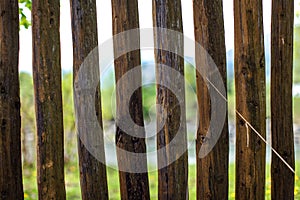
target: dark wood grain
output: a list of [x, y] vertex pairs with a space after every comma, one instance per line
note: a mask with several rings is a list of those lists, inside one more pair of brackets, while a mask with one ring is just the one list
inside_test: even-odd
[[[155, 55], [156, 69], [157, 91], [157, 104], [161, 105], [157, 112], [157, 127], [160, 127], [163, 122], [162, 129], [157, 132], [157, 150], [161, 149], [163, 153], [158, 154], [158, 166], [160, 166], [158, 172], [158, 199], [186, 199], [188, 195], [188, 155], [186, 150], [182, 155], [179, 151], [187, 149], [187, 138], [185, 104], [185, 87], [183, 78], [184, 74], [184, 59], [179, 55], [183, 55], [183, 36], [176, 36], [176, 39], [167, 35], [161, 35], [165, 32], [158, 30], [154, 32]], [[153, 0], [153, 27], [166, 28], [183, 34], [181, 2], [180, 0]], [[165, 65], [177, 71], [181, 76], [175, 76], [164, 70], [162, 65]], [[173, 85], [176, 85], [176, 91], [172, 91], [163, 85], [169, 82]], [[166, 145], [170, 144], [178, 133], [178, 136], [176, 144], [166, 148]], [[161, 49], [159, 48], [165, 48], [173, 46], [172, 52]], [[163, 167], [165, 162], [168, 166]], [[167, 163], [173, 161], [175, 162]]]
[[[88, 56], [98, 45], [97, 17], [96, 6], [96, 0], [89, 1], [79, 0], [70, 0], [72, 27], [73, 49], [73, 80], [74, 84], [80, 69], [81, 65]], [[106, 165], [98, 160], [91, 152], [90, 153], [78, 135], [78, 149], [79, 161], [80, 177], [81, 195], [83, 200], [95, 199], [108, 200], [108, 189], [107, 180]], [[101, 97], [100, 87], [96, 88], [95, 101], [95, 112], [101, 128], [103, 127], [102, 122]], [[103, 138], [103, 135], [99, 135], [102, 139], [99, 145], [98, 150], [104, 161], [105, 157]], [[84, 106], [85, 102], [81, 101], [77, 106]], [[90, 134], [86, 131], [79, 134]], [[98, 54], [94, 56], [98, 56]]]
[[[116, 90], [116, 121], [117, 125], [116, 130], [116, 146], [121, 149], [127, 152], [140, 153], [146, 153], [145, 130], [141, 129], [142, 131], [133, 128], [130, 130], [124, 130], [119, 126], [120, 122], [128, 120], [127, 118], [132, 118], [133, 122], [141, 127], [145, 126], [144, 125], [142, 101], [142, 89], [140, 88], [134, 91], [130, 91], [130, 89], [136, 83], [141, 86], [141, 66], [140, 50], [134, 50], [115, 58], [114, 62], [115, 76], [115, 80], [117, 85]], [[143, 166], [147, 166], [147, 158], [145, 157], [138, 158], [128, 157], [117, 150], [117, 154], [119, 169], [121, 166], [128, 166], [128, 169], [133, 170], [133, 172], [119, 170], [119, 174], [121, 198], [123, 200], [142, 200], [150, 199], [149, 188], [148, 173], [143, 170]], [[112, 0], [113, 36], [128, 30], [139, 28], [138, 0]], [[118, 49], [130, 48], [132, 44], [139, 44], [139, 33], [136, 37], [128, 40], [124, 38], [120, 40], [114, 40], [114, 54], [117, 55]], [[130, 79], [125, 82], [119, 82], [122, 77], [132, 69], [135, 69], [135, 75]], [[133, 92], [128, 105], [124, 98], [129, 92]], [[135, 173], [134, 170], [143, 171], [143, 173]], [[129, 108], [129, 113], [125, 112]]]
[[[272, 0], [272, 7], [271, 40], [271, 124], [272, 146], [294, 170], [295, 168], [294, 141], [293, 126], [293, 98], [292, 94], [293, 74], [293, 45], [294, 9], [294, 0]], [[290, 200], [294, 199], [294, 179], [295, 174], [272, 152], [271, 171], [271, 194], [272, 200], [286, 199]]]
[[35, 105], [37, 133], [37, 174], [39, 199], [66, 199], [64, 175], [64, 148], [63, 143], [64, 139], [63, 122], [62, 97], [61, 82], [61, 68], [60, 45], [60, 34], [59, 30], [60, 24], [60, 4], [59, 0], [47, 1], [49, 0], [32, 0], [32, 27], [33, 49], [33, 75], [34, 83]]
[[0, 3], [0, 199], [6, 200], [17, 199], [24, 199], [23, 191], [22, 176], [21, 151], [21, 128], [20, 105], [20, 97], [19, 74], [18, 66], [19, 56], [19, 19], [18, 0], [2, 0]]
[[[218, 115], [218, 113], [212, 113], [210, 96], [206, 81], [204, 77], [197, 73], [197, 92], [199, 115], [199, 124], [197, 132], [196, 148], [197, 156], [197, 199], [228, 199], [228, 173], [229, 151], [229, 138], [227, 117], [226, 117], [224, 125], [221, 135], [218, 141], [211, 152], [205, 158], [200, 158], [199, 155], [200, 149], [210, 127], [211, 115]], [[213, 0], [209, 1], [201, 0], [193, 0], [194, 16], [194, 25], [195, 39], [207, 52], [213, 59], [221, 74], [225, 88], [227, 84], [226, 65], [226, 59], [225, 38], [222, 0]], [[207, 58], [202, 55], [196, 47], [196, 64], [197, 68], [206, 67], [201, 65]], [[210, 76], [209, 72], [202, 75]], [[205, 73], [208, 69], [202, 69]], [[226, 110], [226, 116], [227, 116], [227, 108]]]
[[[235, 80], [236, 102], [236, 109], [264, 138], [266, 135], [266, 111], [265, 88], [265, 65], [264, 44], [263, 23], [262, 0], [247, 0], [245, 1], [235, 0], [234, 3], [235, 40]], [[264, 199], [265, 193], [265, 144], [237, 113], [236, 118], [236, 199]]]

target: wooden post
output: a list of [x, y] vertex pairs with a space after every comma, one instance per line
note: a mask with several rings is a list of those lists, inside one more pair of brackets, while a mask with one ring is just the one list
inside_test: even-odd
[[[205, 158], [199, 158], [199, 154], [203, 140], [202, 138], [205, 137], [210, 126], [210, 121], [212, 113], [211, 108], [210, 96], [205, 78], [198, 74], [197, 75], [197, 91], [199, 115], [199, 124], [197, 132], [196, 149], [197, 157], [197, 199], [228, 199], [228, 173], [229, 151], [229, 144], [228, 121], [227, 116], [226, 118], [222, 133], [218, 141], [211, 152]], [[209, 1], [199, 0], [193, 0], [194, 14], [194, 21], [195, 39], [207, 52], [212, 57], [222, 76], [224, 85], [226, 89], [227, 74], [226, 73], [226, 59], [225, 38], [222, 0], [213, 0]], [[201, 57], [201, 53], [197, 51], [196, 47], [196, 64], [198, 69], [205, 58]]]
[[24, 199], [23, 191], [22, 176], [21, 151], [21, 128], [20, 105], [20, 98], [19, 75], [18, 65], [19, 57], [19, 19], [18, 0], [2, 0], [0, 3], [0, 199], [6, 200], [15, 199]]
[[[293, 113], [292, 95], [293, 73], [293, 45], [294, 9], [294, 0], [272, 0], [271, 51], [271, 123], [272, 145], [273, 147], [294, 170], [295, 168], [294, 141], [293, 126]], [[272, 200], [287, 199], [294, 199], [294, 174], [276, 154], [272, 153], [271, 174], [271, 192]]]
[[64, 138], [63, 133], [63, 119], [62, 100], [61, 77], [60, 41], [60, 35], [59, 31], [60, 21], [60, 4], [59, 0], [48, 1], [44, 0], [32, 0], [32, 26], [33, 48], [33, 72], [35, 99], [37, 134], [37, 174], [39, 199], [66, 199], [64, 176], [64, 151], [63, 142]]
[[[183, 37], [178, 36], [176, 39], [168, 38], [168, 35], [162, 36], [164, 31], [157, 30], [154, 34], [154, 40], [155, 48], [174, 46], [174, 52], [172, 52], [160, 49], [155, 49], [156, 72], [157, 86], [157, 104], [161, 105], [157, 112], [157, 127], [163, 126], [161, 130], [158, 130], [157, 137], [157, 149], [159, 150], [163, 149], [163, 153], [158, 155], [158, 164], [159, 168], [158, 173], [158, 199], [186, 199], [188, 196], [188, 156], [187, 151], [181, 155], [179, 151], [183, 149], [187, 149], [186, 121], [185, 106], [185, 88], [183, 76], [184, 76], [184, 60], [181, 56], [183, 53]], [[153, 21], [154, 27], [166, 28], [183, 34], [183, 30], [181, 4], [181, 0], [153, 0]], [[169, 81], [178, 86], [177, 91], [172, 91], [163, 85]], [[165, 65], [177, 71], [181, 76], [170, 75], [162, 65]], [[179, 134], [179, 142], [172, 147], [166, 147], [166, 145], [170, 144], [177, 134]], [[172, 160], [168, 166], [161, 168], [164, 164], [162, 164]]]
[[[115, 59], [114, 63], [116, 84], [118, 84], [116, 88], [116, 114], [117, 118], [116, 121], [117, 125], [116, 130], [116, 146], [121, 149], [127, 152], [142, 153], [146, 152], [145, 133], [145, 131], [139, 133], [133, 128], [131, 133], [125, 131], [119, 126], [120, 122], [128, 120], [126, 118], [131, 117], [134, 122], [141, 127], [144, 127], [142, 101], [142, 91], [140, 86], [131, 96], [129, 106], [125, 101], [124, 96], [128, 95], [128, 88], [129, 88], [136, 83], [141, 86], [142, 85], [141, 78], [141, 66], [140, 50], [133, 50], [133, 51], [126, 53]], [[113, 35], [116, 35], [124, 31], [139, 28], [138, 1], [136, 0], [122, 1], [116, 0], [112, 0]], [[120, 187], [121, 197], [124, 200], [137, 199], [141, 199], [145, 200], [150, 198], [149, 189], [148, 174], [147, 172], [139, 173], [130, 172], [119, 170]], [[142, 166], [147, 166], [147, 161], [146, 157], [138, 160], [132, 160], [128, 157], [124, 157], [120, 151], [117, 151], [118, 165], [129, 166], [128, 169], [142, 169]], [[130, 46], [133, 43], [139, 43], [139, 36], [133, 41], [127, 41], [114, 40], [114, 54], [117, 55], [118, 49], [123, 49], [125, 44]], [[122, 77], [133, 69], [135, 69], [135, 75], [129, 80], [125, 82], [119, 82]], [[127, 107], [129, 109], [130, 117], [126, 113]], [[140, 137], [134, 137], [137, 133]]]
[[236, 199], [264, 199], [265, 195], [265, 144], [251, 128], [247, 123], [248, 122], [257, 130], [262, 137], [265, 137], [266, 131], [266, 115], [265, 84], [265, 65], [264, 44], [263, 25], [262, 0], [244, 0], [246, 1], [234, 0], [235, 40], [235, 80], [236, 102], [236, 108], [237, 112], [236, 117]]
[[[70, 0], [71, 11], [72, 25], [73, 47], [73, 81], [75, 81], [77, 75], [78, 75], [80, 67], [90, 52], [94, 50], [98, 45], [97, 17], [96, 10], [96, 0], [89, 1], [79, 0]], [[83, 200], [95, 199], [99, 199], [103, 200], [108, 199], [108, 192], [106, 168], [105, 164], [96, 159], [88, 150], [78, 135], [78, 146], [79, 162], [80, 174], [81, 194]], [[102, 129], [102, 121], [101, 98], [100, 91], [100, 87], [98, 87], [96, 91], [95, 102], [95, 109], [98, 120]], [[105, 160], [104, 143], [102, 143], [98, 150], [102, 155]], [[80, 134], [89, 134], [89, 132]], [[103, 134], [99, 137], [103, 138]]]

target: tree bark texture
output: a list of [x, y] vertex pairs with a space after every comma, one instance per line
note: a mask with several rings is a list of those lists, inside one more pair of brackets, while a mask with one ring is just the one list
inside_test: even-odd
[[18, 0], [2, 0], [0, 3], [0, 167], [0, 199], [6, 200], [15, 199], [24, 199], [23, 191], [22, 176], [21, 151], [21, 128], [20, 105], [20, 98], [19, 75], [18, 65], [19, 57], [19, 21]]
[[[208, 88], [212, 86], [206, 84], [205, 76], [204, 78], [197, 72], [196, 80], [197, 84], [197, 92], [199, 115], [199, 124], [197, 132], [196, 149], [197, 157], [197, 199], [228, 199], [228, 173], [229, 151], [228, 117], [226, 117], [225, 123], [220, 137], [213, 149], [206, 157], [200, 158], [198, 154], [206, 136], [210, 126], [211, 115], [218, 115], [218, 113], [211, 113], [211, 105], [210, 96]], [[207, 52], [211, 56], [219, 70], [222, 76], [225, 89], [227, 80], [226, 69], [226, 59], [225, 38], [222, 0], [213, 0], [209, 1], [199, 0], [193, 0], [194, 16], [194, 21], [195, 39]], [[201, 68], [201, 64], [205, 58], [198, 52], [196, 47], [196, 66]], [[209, 76], [208, 72], [206, 75]]]
[[[157, 134], [157, 149], [164, 153], [158, 154], [158, 199], [186, 199], [188, 196], [188, 165], [187, 142], [186, 117], [185, 108], [185, 95], [184, 72], [184, 58], [179, 55], [183, 55], [184, 48], [183, 37], [177, 35], [175, 40], [173, 36], [165, 35], [163, 30], [155, 30], [154, 35], [156, 70], [157, 90], [157, 102], [160, 106], [157, 109], [157, 127], [162, 127]], [[181, 4], [181, 0], [153, 0], [153, 21], [154, 27], [164, 28], [183, 33]], [[176, 91], [172, 91], [164, 85], [169, 82], [176, 86]], [[179, 76], [171, 73], [163, 66], [166, 66], [178, 72]], [[175, 47], [171, 52], [164, 49], [171, 46]], [[176, 142], [172, 141], [177, 136], [179, 137]], [[169, 165], [164, 166], [165, 162]], [[184, 153], [180, 153], [183, 149]]]
[[[272, 146], [293, 169], [295, 169], [294, 141], [293, 126], [293, 98], [292, 94], [293, 74], [293, 45], [294, 9], [294, 0], [277, 0], [272, 1], [271, 50], [271, 124]], [[272, 153], [271, 172], [271, 196], [273, 200], [286, 199], [294, 199], [294, 174], [276, 154]]]
[[[91, 51], [98, 47], [97, 15], [96, 8], [96, 0], [89, 1], [79, 0], [70, 0], [71, 11], [72, 25], [73, 47], [73, 80], [75, 81], [80, 69], [80, 67]], [[80, 179], [82, 199], [84, 200], [95, 199], [108, 199], [108, 191], [107, 180], [106, 165], [95, 158], [88, 150], [79, 137], [78, 138], [78, 151], [79, 157]], [[95, 99], [95, 108], [98, 121], [103, 131], [101, 103], [100, 84], [96, 90]], [[99, 150], [105, 160], [105, 155], [103, 139], [103, 135], [101, 135], [102, 138]], [[81, 105], [85, 103], [80, 101]], [[81, 134], [89, 134], [88, 132]]]
[[235, 80], [236, 102], [236, 189], [236, 199], [264, 199], [265, 195], [265, 144], [252, 129], [249, 124], [258, 131], [261, 136], [265, 138], [266, 130], [265, 73], [264, 36], [263, 33], [263, 25], [262, 0], [244, 0], [246, 1], [234, 0], [235, 40]]
[[60, 38], [60, 33], [59, 29], [60, 23], [60, 0], [32, 0], [32, 26], [33, 48], [33, 71], [35, 102], [36, 118], [37, 134], [37, 174], [39, 199], [66, 199], [64, 175], [64, 152], [63, 141], [64, 137], [63, 133], [63, 118], [62, 101], [61, 78]]
[[[134, 123], [139, 126], [144, 127], [142, 103], [142, 91], [141, 87], [135, 90], [131, 96], [129, 106], [123, 97], [129, 94], [128, 88], [132, 88], [132, 85], [136, 84], [140, 86], [142, 85], [141, 76], [141, 66], [140, 50], [134, 50], [124, 54], [119, 57], [116, 57], [118, 50], [123, 49], [123, 47], [132, 45], [134, 43], [139, 43], [139, 32], [134, 40], [136, 41], [124, 39], [118, 40], [114, 39], [115, 69], [115, 74], [116, 84], [119, 83], [116, 88], [116, 101], [117, 105], [116, 116], [117, 116], [116, 123], [116, 146], [128, 152], [139, 153], [146, 153], [145, 133], [144, 129], [138, 132], [133, 127], [129, 130], [124, 130], [119, 126], [120, 122], [125, 121], [131, 117]], [[139, 28], [138, 4], [137, 0], [112, 0], [113, 35], [116, 35], [122, 32]], [[121, 199], [127, 200], [136, 199], [149, 199], [149, 188], [148, 173], [132, 173], [120, 170], [119, 172]], [[133, 157], [129, 158], [119, 151], [117, 149], [118, 165], [120, 166], [128, 166], [128, 169], [141, 169], [147, 166], [147, 158], [135, 159]], [[127, 81], [119, 82], [121, 78], [132, 69], [136, 70], [134, 76]], [[126, 111], [129, 107], [129, 117]]]

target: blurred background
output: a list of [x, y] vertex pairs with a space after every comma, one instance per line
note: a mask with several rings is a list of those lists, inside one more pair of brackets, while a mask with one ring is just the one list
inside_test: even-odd
[[[73, 80], [72, 67], [72, 41], [69, 2], [65, 0], [61, 0], [61, 41], [62, 63], [62, 82], [64, 120], [65, 140], [66, 186], [68, 199], [80, 199], [79, 174], [78, 170], [77, 139], [74, 120], [74, 110], [72, 84]], [[35, 166], [36, 152], [35, 118], [32, 75], [31, 26], [20, 28], [20, 74], [22, 129], [22, 152], [23, 158], [25, 199], [37, 199], [36, 176]], [[234, 198], [235, 124], [235, 117], [234, 62], [233, 42], [234, 38], [233, 19], [233, 0], [223, 0], [224, 11], [227, 57], [227, 74], [228, 102], [230, 141], [230, 182], [229, 197]], [[300, 161], [300, 41], [300, 0], [295, 0], [294, 50], [294, 83], [293, 88], [294, 110], [294, 126], [296, 161], [296, 175], [295, 198], [300, 200], [300, 183], [299, 179]], [[194, 199], [196, 189], [195, 182], [196, 178], [195, 163], [195, 149], [193, 143], [195, 137], [196, 125], [195, 121], [196, 117], [197, 105], [195, 93], [195, 69], [187, 61], [185, 65], [187, 110], [188, 138], [191, 144], [189, 148], [189, 184], [190, 198]], [[115, 102], [114, 97], [114, 78], [113, 65], [101, 75], [102, 111], [105, 137], [109, 142], [114, 143], [115, 126], [114, 121]], [[267, 96], [267, 141], [270, 142], [270, 36], [271, 0], [264, 0], [265, 53], [267, 85], [266, 90]], [[110, 1], [97, 0], [99, 39], [99, 45], [110, 38], [112, 33]], [[110, 199], [119, 199], [119, 189], [118, 172], [115, 168], [115, 153], [111, 146], [106, 146], [106, 158], [109, 165], [108, 169], [108, 182]], [[144, 85], [143, 90], [143, 107], [145, 123], [149, 124], [155, 120], [155, 99], [156, 92], [155, 85]], [[155, 81], [154, 56], [153, 51], [141, 49], [143, 81]], [[193, 39], [193, 23], [192, 0], [182, 1], [184, 35]], [[140, 28], [147, 28], [152, 27], [152, 2], [139, 0]], [[267, 166], [266, 199], [270, 199], [270, 169], [271, 151], [267, 146]], [[157, 198], [157, 175], [154, 170], [149, 176], [152, 198]], [[154, 136], [147, 140], [147, 151], [155, 151], [156, 145]], [[30, 12], [24, 4], [20, 4], [28, 20], [30, 24]], [[153, 164], [157, 161], [154, 159], [147, 162]], [[186, 61], [193, 59], [187, 56]], [[100, 60], [102, 50], [100, 48]], [[154, 169], [152, 165], [149, 169]]]

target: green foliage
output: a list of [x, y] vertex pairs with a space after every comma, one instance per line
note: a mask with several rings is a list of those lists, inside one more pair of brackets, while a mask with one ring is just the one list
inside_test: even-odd
[[63, 73], [62, 78], [62, 88], [63, 110], [63, 114], [64, 130], [65, 156], [65, 162], [69, 162], [73, 160], [77, 155], [77, 139], [75, 128], [75, 116], [74, 112], [73, 91], [73, 74], [69, 72], [65, 73]]
[[31, 75], [27, 73], [21, 72], [19, 76], [20, 80], [20, 92], [21, 106], [21, 110], [22, 124], [26, 129], [30, 129], [30, 131], [34, 131], [34, 122], [35, 118], [34, 113], [34, 106], [33, 87], [33, 80]]
[[32, 3], [31, 0], [19, 0], [19, 3], [24, 4], [26, 8], [28, 8], [30, 11], [32, 7]]
[[[65, 145], [65, 159], [66, 163], [65, 170], [67, 199], [81, 199], [78, 164], [77, 141], [75, 131], [74, 115], [73, 92], [73, 75], [70, 71], [62, 74], [63, 107], [64, 115]], [[24, 135], [23, 131], [35, 133], [35, 125], [34, 102], [32, 75], [22, 72], [20, 74], [20, 86], [22, 125], [22, 134]], [[114, 96], [112, 96], [114, 88], [114, 75], [113, 70], [109, 70], [101, 81], [102, 87], [102, 111], [104, 120], [113, 120], [112, 111], [115, 105], [111, 102]], [[24, 165], [23, 170], [24, 194], [25, 200], [37, 199], [38, 195], [36, 180], [36, 174], [35, 163], [28, 165]], [[155, 111], [150, 107], [155, 105], [156, 85], [150, 85], [143, 88], [143, 105], [145, 120], [149, 120], [149, 116], [153, 115]], [[192, 87], [186, 88], [187, 112], [187, 120], [192, 117], [189, 113], [193, 112], [196, 105], [190, 105], [188, 100], [192, 98], [192, 94], [195, 90], [195, 72], [191, 66], [186, 65], [185, 70], [186, 79]], [[110, 199], [120, 199], [119, 179], [118, 170], [107, 168], [108, 186]], [[191, 164], [189, 167], [189, 193], [190, 199], [196, 199], [196, 166]], [[232, 81], [228, 84], [229, 90], [228, 96], [229, 112], [229, 119], [231, 120], [235, 118], [234, 105], [235, 94], [234, 87], [234, 82]], [[229, 169], [229, 199], [235, 199], [235, 164], [230, 162]], [[150, 191], [151, 199], [157, 198], [157, 172], [149, 172]], [[295, 199], [300, 199], [300, 183], [299, 179], [300, 175], [299, 171], [300, 163], [296, 160]], [[300, 97], [294, 97], [294, 115], [295, 123], [300, 123]], [[267, 164], [266, 187], [266, 199], [270, 199], [271, 186], [270, 185], [270, 164]], [[34, 143], [31, 148], [35, 152]], [[300, 57], [297, 53], [297, 59]], [[269, 103], [269, 95], [267, 101]], [[295, 67], [295, 70], [300, 69]], [[267, 92], [269, 94], [269, 88]]]
[[[67, 199], [80, 199], [81, 197], [79, 175], [78, 164], [75, 162], [70, 164], [65, 167], [65, 173], [66, 187]], [[36, 170], [33, 168], [25, 168], [24, 171], [24, 194], [25, 200], [30, 200], [37, 199], [36, 173]], [[120, 199], [119, 180], [118, 171], [111, 168], [107, 168], [107, 172], [109, 193], [109, 199]], [[189, 177], [188, 181], [189, 189], [189, 195], [190, 199], [196, 199], [196, 165], [189, 165]], [[235, 164], [232, 162], [229, 166], [229, 199], [234, 200], [235, 196]], [[152, 200], [157, 198], [157, 172], [148, 172], [149, 177], [150, 195]], [[270, 168], [270, 164], [267, 164], [266, 171], [266, 187], [265, 196], [267, 200], [271, 199], [271, 183]], [[300, 175], [299, 171], [300, 163], [296, 161], [295, 187], [295, 199], [300, 199], [300, 183], [299, 179]]]
[[154, 85], [149, 85], [142, 88], [143, 102], [143, 111], [144, 117], [146, 121], [150, 119], [150, 115], [151, 116], [155, 115], [155, 107], [152, 106], [156, 105], [156, 86]]
[[29, 165], [33, 166], [34, 165], [35, 157], [35, 151], [34, 147], [35, 143], [35, 121], [34, 106], [33, 83], [32, 77], [31, 75], [27, 73], [21, 72], [19, 76], [20, 80], [20, 90], [21, 112], [21, 126], [22, 148], [22, 153], [23, 161], [24, 165]]
[[300, 16], [300, 9], [299, 11], [300, 5], [300, 1], [298, 0], [298, 5], [295, 6], [295, 14], [298, 19]]
[[28, 29], [28, 28], [31, 24], [30, 20], [27, 18], [31, 18], [28, 16], [26, 16], [25, 11], [28, 10], [26, 11], [31, 11], [32, 5], [32, 1], [30, 0], [19, 0], [19, 10], [20, 22], [20, 26], [22, 26], [27, 29]]
[[101, 82], [101, 97], [102, 103], [101, 101], [102, 107], [102, 114], [103, 120], [113, 120], [113, 113], [115, 110], [116, 104], [115, 106], [115, 101], [112, 101], [113, 97], [114, 98], [113, 94], [115, 85], [114, 86], [115, 78], [113, 68], [111, 68], [107, 71], [106, 71], [102, 77]]
[[294, 77], [294, 83], [300, 83], [300, 50], [299, 52], [300, 46], [300, 25], [296, 25], [294, 31], [294, 73], [293, 71]]
[[294, 97], [293, 99], [294, 113], [293, 111], [294, 117], [294, 123], [298, 124], [299, 126], [300, 124], [300, 97]]
[[63, 101], [63, 105], [64, 121], [65, 131], [70, 132], [74, 131], [75, 129], [74, 112], [73, 93], [73, 74], [71, 73], [64, 73], [62, 79], [62, 83]]

